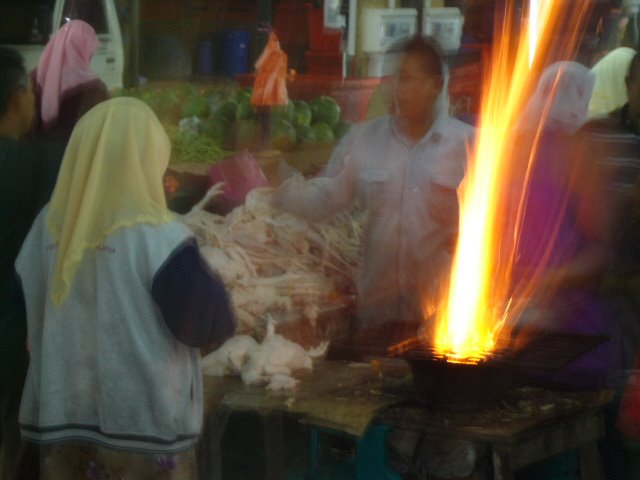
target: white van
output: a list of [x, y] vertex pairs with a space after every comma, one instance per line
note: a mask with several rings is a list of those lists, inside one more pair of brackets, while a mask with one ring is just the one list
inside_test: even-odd
[[[9, 25], [13, 31], [11, 36], [0, 34], [2, 45], [18, 50], [23, 55], [28, 72], [36, 67], [50, 31], [56, 31], [69, 20], [76, 19], [84, 20], [95, 29], [100, 45], [92, 60], [92, 69], [105, 83], [108, 89], [121, 88], [123, 83], [124, 61], [123, 41], [114, 0], [54, 0], [42, 0], [34, 10], [34, 1], [14, 2], [22, 7], [17, 6], [7, 12], [3, 11], [2, 30], [7, 33]], [[50, 7], [53, 3], [53, 13], [47, 18], [42, 18], [41, 11], [50, 12]], [[33, 15], [33, 20], [26, 24], [23, 17]], [[12, 21], [12, 14], [18, 22]], [[42, 25], [50, 21], [50, 25]]]

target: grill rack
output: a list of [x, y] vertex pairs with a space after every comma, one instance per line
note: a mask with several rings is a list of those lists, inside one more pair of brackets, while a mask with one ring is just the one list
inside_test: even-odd
[[[486, 356], [467, 359], [464, 363], [487, 364], [501, 365], [525, 373], [545, 373], [558, 371], [582, 355], [609, 339], [604, 335], [590, 335], [541, 330], [529, 330], [502, 339], [497, 343], [503, 347]], [[432, 347], [416, 336], [422, 326], [422, 322], [398, 322], [398, 324], [386, 324], [359, 331], [349, 339], [333, 345], [328, 357], [334, 359], [363, 360], [369, 357], [395, 357], [436, 362], [447, 362], [449, 358], [434, 351]]]

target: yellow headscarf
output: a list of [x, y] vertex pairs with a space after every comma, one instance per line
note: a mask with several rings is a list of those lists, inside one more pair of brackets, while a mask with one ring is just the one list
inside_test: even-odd
[[627, 101], [627, 90], [625, 82], [629, 67], [631, 61], [636, 52], [633, 48], [622, 47], [614, 50], [598, 61], [591, 69], [596, 77], [594, 88], [590, 102], [588, 117], [592, 118], [608, 114], [612, 111], [623, 106]]
[[49, 207], [48, 222], [51, 235], [58, 246], [51, 288], [51, 298], [57, 306], [68, 297], [74, 276], [86, 251], [100, 246], [108, 236], [120, 229], [141, 223], [162, 224], [174, 218], [167, 208], [162, 183], [162, 179], [170, 157], [170, 142], [162, 126], [151, 109], [139, 100], [128, 98], [116, 98], [97, 105], [84, 115], [74, 129], [65, 153], [58, 179]]

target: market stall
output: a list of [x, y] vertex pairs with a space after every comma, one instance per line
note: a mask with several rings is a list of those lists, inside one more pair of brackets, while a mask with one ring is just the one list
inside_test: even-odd
[[[220, 449], [225, 424], [230, 415], [242, 412], [259, 413], [263, 426], [265, 452], [269, 452], [263, 478], [272, 479], [285, 478], [284, 450], [293, 448], [282, 435], [282, 415], [290, 416], [307, 425], [311, 433], [349, 438], [354, 442], [371, 435], [373, 425], [405, 429], [432, 436], [467, 440], [486, 449], [491, 477], [497, 480], [514, 478], [514, 472], [534, 463], [574, 449], [581, 449], [582, 479], [599, 478], [596, 442], [603, 434], [601, 409], [610, 400], [611, 392], [562, 393], [530, 388], [513, 388], [500, 403], [490, 408], [459, 412], [443, 409], [433, 410], [415, 401], [407, 367], [393, 362], [354, 363], [329, 361], [318, 365], [312, 374], [307, 374], [297, 390], [280, 395], [271, 393], [259, 387], [245, 387], [238, 379], [205, 377], [205, 389], [207, 426], [201, 445], [201, 478], [223, 478]], [[381, 443], [371, 442], [357, 452], [356, 464], [363, 470], [359, 473], [353, 472], [354, 478], [383, 479], [385, 474], [384, 435]], [[321, 459], [312, 450], [308, 473], [313, 476], [315, 469], [322, 469]], [[317, 448], [313, 441], [307, 445], [310, 449]], [[374, 471], [367, 463], [376, 462]]]

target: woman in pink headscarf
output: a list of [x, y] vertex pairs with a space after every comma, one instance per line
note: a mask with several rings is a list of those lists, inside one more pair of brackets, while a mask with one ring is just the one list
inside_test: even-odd
[[72, 20], [67, 23], [52, 37], [41, 56], [37, 69], [34, 71], [32, 79], [35, 90], [39, 115], [35, 135], [62, 142], [66, 144], [76, 123], [84, 113], [100, 102], [110, 97], [106, 86], [91, 69], [90, 62], [100, 43], [93, 28], [83, 20]]

